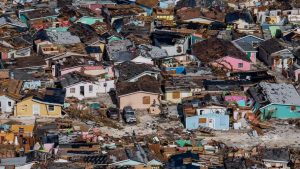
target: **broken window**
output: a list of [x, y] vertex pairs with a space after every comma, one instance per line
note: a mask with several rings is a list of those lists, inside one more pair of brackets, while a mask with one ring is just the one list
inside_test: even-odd
[[70, 88], [70, 93], [75, 93], [75, 88]]
[[11, 106], [11, 102], [9, 100], [8, 105], [10, 108]]
[[150, 104], [150, 96], [144, 96], [143, 99], [143, 104]]
[[50, 111], [50, 112], [55, 110], [55, 109], [54, 105], [48, 105], [48, 111]]
[[180, 97], [180, 91], [174, 91], [172, 94], [172, 98], [175, 99], [179, 99]]

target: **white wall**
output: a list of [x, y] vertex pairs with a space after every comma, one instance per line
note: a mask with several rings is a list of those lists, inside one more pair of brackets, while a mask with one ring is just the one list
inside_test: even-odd
[[[165, 49], [167, 52], [169, 57], [170, 56], [174, 56], [178, 55], [185, 54], [184, 47], [184, 45], [180, 44], [176, 44], [173, 46], [166, 46], [168, 45], [164, 46], [161, 46], [161, 49]], [[181, 52], [177, 52], [177, 48], [180, 47], [181, 47]]]
[[[185, 37], [187, 38], [183, 39], [183, 43], [178, 43], [173, 46], [168, 45], [164, 45], [160, 46], [162, 48], [160, 49], [165, 49], [167, 51], [168, 55], [169, 56], [173, 56], [185, 54], [189, 47], [189, 37]], [[177, 52], [178, 47], [181, 47], [181, 52]]]
[[154, 64], [151, 58], [146, 58], [142, 56], [139, 56], [135, 58], [132, 60], [132, 62], [139, 63], [151, 64], [152, 66]]
[[[113, 80], [106, 81], [104, 80], [100, 80], [99, 83], [99, 88], [98, 93], [106, 93], [110, 91], [110, 90], [114, 90], [115, 88], [115, 81]], [[106, 88], [104, 85], [106, 82]]]
[[[110, 91], [110, 90], [115, 88], [114, 80], [107, 81], [103, 80], [98, 82], [93, 83], [87, 82], [83, 82], [70, 86], [66, 88], [66, 97], [74, 97], [79, 99], [80, 100], [87, 98], [93, 98], [97, 97], [97, 94], [102, 93], [106, 93]], [[80, 86], [84, 86], [84, 94], [83, 96], [80, 92]], [[91, 85], [93, 86], [93, 90], [91, 91], [89, 91], [89, 86]], [[71, 93], [71, 88], [75, 88], [75, 93]], [[106, 88], [104, 85], [106, 82]]]
[[15, 58], [26, 57], [27, 57], [31, 56], [31, 48], [30, 47], [28, 48], [21, 49], [17, 51], [16, 50], [15, 57]]
[[[219, 113], [224, 115], [225, 114], [227, 109], [225, 107], [215, 106], [208, 106], [204, 108], [200, 108], [195, 111], [197, 111], [197, 115], [211, 114], [215, 114], [217, 111], [221, 112]], [[200, 114], [200, 113], [202, 109], [202, 114]]]
[[157, 72], [146, 72], [148, 71], [144, 72], [141, 74], [140, 74], [137, 76], [129, 80], [129, 82], [134, 82], [138, 81], [138, 79], [144, 76], [148, 75], [156, 78], [157, 80], [158, 78], [159, 73]]
[[[5, 96], [0, 96], [1, 108], [2, 110], [0, 111], [4, 112], [11, 113], [13, 112], [13, 108], [15, 104], [15, 101]], [[11, 106], [8, 105], [8, 102], [11, 102]]]

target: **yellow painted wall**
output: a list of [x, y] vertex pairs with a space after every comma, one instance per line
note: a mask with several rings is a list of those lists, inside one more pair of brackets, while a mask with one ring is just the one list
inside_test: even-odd
[[181, 92], [180, 94], [180, 98], [176, 99], [173, 98], [173, 92], [166, 92], [165, 95], [165, 100], [166, 100], [172, 103], [181, 103], [182, 98], [188, 97], [192, 96], [192, 92]]
[[[134, 109], [148, 109], [153, 103], [155, 99], [155, 103], [159, 103], [159, 94], [145, 93], [141, 92], [137, 92], [132, 94], [119, 97], [119, 105], [120, 109], [122, 109], [126, 106], [130, 106]], [[143, 104], [143, 97], [145, 96], [149, 96], [150, 98], [150, 104]]]
[[99, 45], [102, 52], [104, 52], [105, 46], [106, 45], [101, 43], [100, 45]]
[[5, 137], [3, 138], [5, 139], [0, 141], [4, 141], [4, 140], [8, 142], [9, 143], [13, 143], [14, 141], [14, 136], [15, 138], [14, 133], [10, 132], [12, 133], [8, 133], [2, 132], [0, 133], [0, 137]]
[[28, 98], [24, 100], [18, 103], [17, 103], [15, 111], [15, 116], [21, 117], [24, 116], [33, 116], [33, 105], [39, 105], [40, 107], [40, 117], [61, 117], [61, 106], [54, 105], [54, 111], [48, 111], [48, 105], [44, 103], [40, 103], [32, 100], [32, 98]]
[[11, 127], [11, 131], [14, 133], [18, 134], [19, 133], [19, 129], [22, 128], [24, 129], [24, 133], [33, 133], [34, 125], [12, 125]]
[[156, 16], [157, 19], [162, 20], [174, 20], [174, 15], [160, 15]]

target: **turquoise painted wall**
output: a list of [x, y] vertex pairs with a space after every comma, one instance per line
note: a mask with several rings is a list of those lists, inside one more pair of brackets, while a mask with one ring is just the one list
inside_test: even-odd
[[29, 26], [29, 24], [27, 18], [24, 14], [21, 14], [20, 16], [20, 20], [27, 25], [28, 28]]
[[45, 30], [49, 31], [53, 31], [60, 32], [64, 32], [68, 31], [68, 28], [70, 27], [59, 27], [55, 28], [49, 28]]
[[196, 44], [194, 43], [200, 42], [206, 39], [204, 38], [203, 38], [192, 35], [191, 38], [191, 45]]
[[101, 17], [90, 17], [87, 16], [83, 17], [76, 21], [77, 22], [83, 23], [84, 24], [91, 25], [97, 22], [97, 21], [102, 22], [103, 22], [104, 19]]
[[296, 106], [295, 110], [291, 110], [291, 105], [286, 105], [274, 104], [270, 104], [262, 108], [260, 108], [261, 113], [261, 120], [265, 120], [271, 118], [283, 119], [296, 118], [300, 118], [300, 106]]

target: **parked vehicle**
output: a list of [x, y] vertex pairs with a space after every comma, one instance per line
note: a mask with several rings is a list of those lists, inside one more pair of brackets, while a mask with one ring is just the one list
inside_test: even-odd
[[119, 110], [120, 109], [111, 107], [107, 109], [107, 116], [108, 118], [116, 120], [119, 119]]
[[133, 123], [137, 121], [136, 117], [135, 112], [132, 108], [131, 106], [127, 106], [123, 108], [123, 118], [126, 123]]

